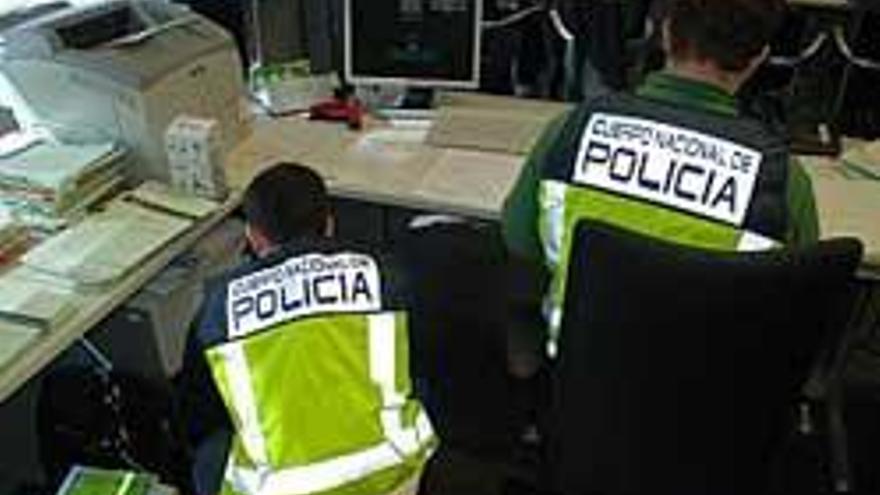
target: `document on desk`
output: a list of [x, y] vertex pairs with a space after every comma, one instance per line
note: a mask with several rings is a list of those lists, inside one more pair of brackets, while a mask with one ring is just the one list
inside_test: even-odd
[[24, 263], [38, 270], [68, 278], [82, 284], [101, 285], [117, 280], [140, 264], [154, 253], [183, 233], [193, 224], [192, 220], [160, 212], [137, 204], [126, 202], [114, 202], [104, 211], [93, 215], [63, 232], [47, 240], [26, 254], [23, 259]]
[[357, 155], [380, 162], [386, 162], [390, 165], [401, 164], [412, 161], [420, 151], [423, 151], [428, 131], [427, 127], [421, 128], [392, 128], [371, 130], [364, 133], [351, 148], [356, 151]]
[[0, 327], [0, 369], [13, 360], [35, 340], [41, 334], [42, 330], [36, 327], [12, 323], [3, 323]]
[[71, 145], [46, 142], [41, 142], [29, 147], [16, 154], [0, 158], [0, 175], [4, 182], [16, 183], [55, 190], [60, 190], [66, 187], [68, 182], [76, 179], [89, 171], [104, 166], [108, 161], [118, 157], [119, 152], [114, 143]]
[[196, 196], [186, 192], [174, 190], [170, 186], [157, 182], [149, 181], [126, 194], [125, 198], [147, 207], [197, 220], [206, 217], [220, 208], [220, 204], [212, 200]]
[[292, 117], [259, 123], [252, 137], [232, 151], [227, 160], [227, 181], [234, 187], [243, 188], [260, 172], [280, 161], [299, 162], [314, 168], [326, 178], [332, 174], [332, 162], [325, 159], [334, 158], [359, 136], [349, 130], [344, 126]]
[[546, 126], [567, 107], [560, 106], [556, 111], [539, 111], [529, 112], [492, 108], [453, 107], [441, 108], [427, 138], [427, 143], [437, 147], [460, 148], [523, 155], [528, 153], [535, 144]]
[[496, 217], [504, 198], [515, 182], [521, 167], [522, 157], [514, 155], [450, 149], [445, 151], [424, 176], [416, 192], [419, 197], [441, 207], [448, 203], [452, 206], [451, 210], [461, 207], [468, 209], [470, 213], [478, 213], [484, 217]]
[[[431, 165], [435, 153], [431, 148], [415, 143], [391, 143], [371, 140], [367, 137], [343, 150], [334, 161], [324, 163], [334, 163], [328, 184], [332, 192], [340, 195], [362, 200], [394, 203], [399, 198], [408, 196], [416, 188]], [[329, 160], [332, 156], [325, 154], [324, 160]]]
[[[74, 292], [62, 283], [53, 283], [45, 278], [31, 272], [28, 268], [23, 266], [12, 270], [0, 276], [0, 319], [43, 330], [56, 327], [75, 313]], [[0, 327], [0, 336], [3, 331]]]
[[45, 331], [55, 328], [75, 314], [75, 294], [70, 287], [33, 273], [25, 267], [20, 266], [3, 274], [0, 278], [0, 368], [14, 359]]

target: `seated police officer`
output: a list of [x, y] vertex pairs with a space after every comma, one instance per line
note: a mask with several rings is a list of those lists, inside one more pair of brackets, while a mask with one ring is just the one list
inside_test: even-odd
[[666, 69], [650, 76], [634, 95], [610, 94], [587, 101], [549, 126], [533, 151], [503, 210], [504, 239], [512, 253], [544, 263], [554, 276], [544, 311], [550, 327], [549, 354], [554, 354], [554, 338], [560, 324], [565, 274], [574, 224], [581, 218], [598, 219], [639, 232], [690, 245], [721, 249], [762, 249], [778, 243], [808, 243], [818, 239], [818, 224], [811, 184], [803, 169], [790, 158], [785, 139], [760, 123], [739, 115], [734, 95], [768, 54], [768, 44], [781, 19], [784, 6], [782, 0], [670, 0], [664, 13], [663, 31]]
[[[188, 402], [197, 401], [192, 429], [201, 430], [197, 436], [221, 447], [221, 467], [212, 471], [223, 477], [222, 492], [244, 495], [361, 494], [411, 493], [435, 441], [432, 427], [419, 402], [412, 398], [408, 359], [407, 314], [397, 277], [388, 260], [363, 246], [330, 239], [332, 225], [324, 183], [313, 171], [297, 165], [280, 164], [260, 174], [248, 188], [243, 199], [247, 240], [256, 258], [222, 277], [208, 292], [200, 321], [191, 342], [190, 358], [202, 361], [187, 364]], [[212, 460], [197, 459], [196, 491], [215, 494], [221, 482], [204, 479]], [[217, 411], [210, 411], [212, 396], [221, 404], [227, 419], [217, 422]], [[215, 442], [209, 439], [223, 437], [223, 426], [231, 427], [231, 441]]]

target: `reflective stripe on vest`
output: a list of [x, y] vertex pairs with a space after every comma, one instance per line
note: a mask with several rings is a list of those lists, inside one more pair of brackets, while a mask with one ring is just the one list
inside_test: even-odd
[[396, 314], [390, 313], [368, 315], [369, 326], [370, 372], [372, 380], [380, 386], [382, 396], [383, 408], [380, 419], [385, 436], [401, 455], [407, 457], [414, 454], [433, 437], [434, 433], [425, 411], [421, 410], [413, 427], [407, 429], [403, 423], [403, 409], [407, 399], [396, 390], [396, 359], [395, 354]]
[[427, 415], [421, 407], [412, 427], [405, 427], [403, 412], [408, 400], [396, 390], [396, 372], [397, 316], [391, 312], [367, 315], [369, 343], [369, 370], [371, 380], [378, 385], [382, 396], [382, 408], [379, 419], [386, 441], [345, 455], [305, 465], [278, 468], [270, 466], [266, 439], [264, 435], [256, 401], [251, 386], [251, 373], [242, 341], [224, 344], [220, 351], [226, 371], [230, 400], [239, 420], [238, 433], [247, 455], [256, 467], [237, 466], [235, 457], [231, 452], [227, 465], [226, 480], [236, 492], [248, 495], [302, 495], [330, 490], [358, 481], [378, 472], [400, 465], [429, 447], [434, 438], [434, 432]]
[[251, 385], [252, 381], [250, 369], [242, 341], [227, 343], [220, 350], [224, 360], [228, 382], [230, 398], [240, 420], [238, 432], [247, 455], [258, 465], [268, 465], [266, 441], [261, 428], [256, 403]]
[[359, 480], [379, 471], [398, 465], [401, 461], [400, 456], [388, 442], [373, 447], [326, 461], [303, 466], [281, 469], [273, 471], [267, 468], [251, 469], [230, 465], [227, 471], [227, 480], [237, 492], [250, 495], [305, 495], [333, 489]]

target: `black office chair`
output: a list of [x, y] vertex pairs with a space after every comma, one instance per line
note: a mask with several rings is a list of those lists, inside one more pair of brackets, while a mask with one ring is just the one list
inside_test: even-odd
[[432, 221], [417, 220], [422, 225], [412, 228], [399, 238], [396, 247], [410, 276], [412, 301], [410, 313], [410, 332], [412, 373], [421, 386], [426, 406], [441, 442], [423, 477], [420, 494], [472, 493], [497, 493], [509, 446], [507, 424], [506, 321], [506, 257], [498, 228], [437, 218]]
[[441, 438], [447, 445], [479, 455], [503, 452], [506, 390], [506, 296], [504, 291], [506, 262], [502, 243], [497, 229], [464, 223], [440, 223], [410, 230], [401, 239], [398, 248], [411, 279], [412, 307], [410, 313], [411, 347], [413, 374], [427, 386], [429, 411]]
[[805, 250], [756, 253], [719, 253], [679, 246], [596, 223], [582, 222], [577, 228], [562, 325], [555, 400], [549, 434], [548, 475], [553, 488], [563, 494], [766, 494], [774, 457], [788, 429], [791, 407], [822, 348], [839, 339], [852, 276], [860, 261], [862, 249], [858, 240], [830, 240]]

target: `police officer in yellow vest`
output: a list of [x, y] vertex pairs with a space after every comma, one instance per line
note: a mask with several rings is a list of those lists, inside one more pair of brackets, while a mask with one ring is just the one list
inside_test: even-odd
[[332, 224], [324, 184], [315, 173], [301, 166], [282, 164], [265, 171], [252, 182], [244, 197], [243, 207], [247, 220], [247, 239], [256, 259], [226, 275], [208, 292], [195, 339], [234, 432], [227, 450], [221, 493], [241, 495], [294, 495], [317, 494], [375, 495], [412, 493], [425, 462], [436, 443], [430, 421], [418, 401], [413, 399], [409, 371], [407, 312], [398, 277], [387, 259], [360, 245], [330, 239]]
[[549, 354], [554, 354], [574, 224], [581, 218], [598, 219], [642, 233], [690, 245], [719, 249], [741, 250], [766, 248], [778, 243], [808, 243], [818, 239], [818, 223], [810, 180], [798, 163], [790, 158], [785, 138], [759, 122], [740, 115], [734, 95], [763, 61], [785, 5], [781, 0], [669, 0], [662, 28], [668, 66], [661, 72], [649, 76], [635, 94], [608, 94], [588, 101], [550, 125], [532, 153], [516, 185], [505, 202], [502, 225], [506, 243], [515, 255], [544, 262], [554, 276], [544, 311], [550, 327]]

